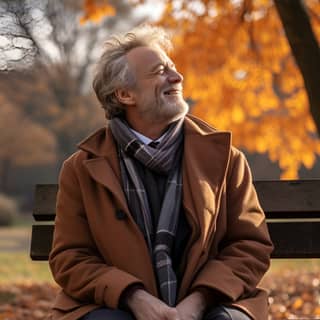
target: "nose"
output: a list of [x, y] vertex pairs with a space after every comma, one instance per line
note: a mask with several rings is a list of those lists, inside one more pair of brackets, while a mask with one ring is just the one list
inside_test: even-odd
[[168, 81], [171, 83], [178, 83], [183, 82], [184, 77], [183, 79], [182, 73], [181, 75], [177, 70], [175, 70], [171, 69], [169, 74]]

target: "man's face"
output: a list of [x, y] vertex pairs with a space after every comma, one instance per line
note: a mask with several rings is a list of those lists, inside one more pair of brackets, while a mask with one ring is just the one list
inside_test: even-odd
[[172, 122], [184, 116], [188, 111], [188, 105], [183, 98], [183, 90], [182, 86], [183, 76], [177, 72], [174, 64], [163, 50], [147, 47], [138, 47], [130, 51], [127, 55], [129, 66], [135, 78], [135, 86], [130, 90], [134, 98], [136, 111], [140, 117], [154, 123], [165, 122]]

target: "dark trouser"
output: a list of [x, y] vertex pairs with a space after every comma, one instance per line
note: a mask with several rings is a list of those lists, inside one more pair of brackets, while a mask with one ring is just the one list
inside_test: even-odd
[[[237, 309], [221, 306], [214, 308], [207, 313], [203, 319], [204, 320], [250, 320], [250, 318], [243, 312]], [[134, 320], [134, 317], [129, 313], [124, 311], [118, 310], [114, 310], [106, 308], [99, 308], [89, 313], [80, 319], [81, 320]]]

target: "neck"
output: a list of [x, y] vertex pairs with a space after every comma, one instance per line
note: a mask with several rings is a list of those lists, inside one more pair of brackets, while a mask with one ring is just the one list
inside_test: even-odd
[[129, 124], [134, 130], [151, 139], [154, 140], [158, 139], [163, 134], [167, 127], [168, 127], [169, 123], [150, 123], [145, 121], [141, 121], [137, 120], [138, 121], [134, 121], [131, 119], [126, 119]]
[[149, 127], [139, 126], [135, 126], [130, 123], [130, 126], [136, 131], [149, 138], [153, 140], [156, 140], [162, 136], [162, 135], [165, 131], [167, 127], [167, 125], [163, 126], [157, 126], [153, 124], [151, 128], [150, 124]]

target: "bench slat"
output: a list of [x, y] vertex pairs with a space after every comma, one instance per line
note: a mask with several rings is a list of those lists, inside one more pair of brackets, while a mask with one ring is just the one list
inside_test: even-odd
[[33, 212], [33, 216], [36, 221], [53, 221], [55, 217], [56, 198], [58, 190], [58, 184], [38, 184], [35, 188], [34, 201]]
[[[262, 206], [266, 214], [267, 218], [271, 219], [296, 218], [320, 218], [320, 180], [292, 180], [288, 181], [255, 181], [254, 183]], [[56, 195], [58, 190], [58, 184], [48, 184], [46, 185], [37, 185], [35, 192], [35, 202], [33, 215], [36, 221], [50, 221], [54, 220], [55, 214]]]
[[267, 218], [277, 219], [288, 218], [320, 218], [320, 179], [316, 180], [296, 180], [264, 181], [255, 181], [254, 184], [256, 188], [262, 208], [265, 210]]
[[280, 223], [274, 222], [276, 223], [268, 223], [270, 235], [275, 247], [272, 258], [320, 258], [320, 222], [286, 222]]
[[[283, 223], [269, 222], [268, 225], [271, 237], [276, 249], [272, 254], [272, 258], [320, 258], [320, 222], [285, 222]], [[30, 251], [32, 260], [47, 260], [51, 248], [54, 225], [34, 225], [32, 229], [32, 236], [31, 249]]]
[[32, 232], [30, 252], [30, 256], [32, 260], [39, 261], [43, 261], [48, 260], [48, 258], [52, 245], [53, 235], [54, 229], [54, 225], [33, 225], [32, 228]]

